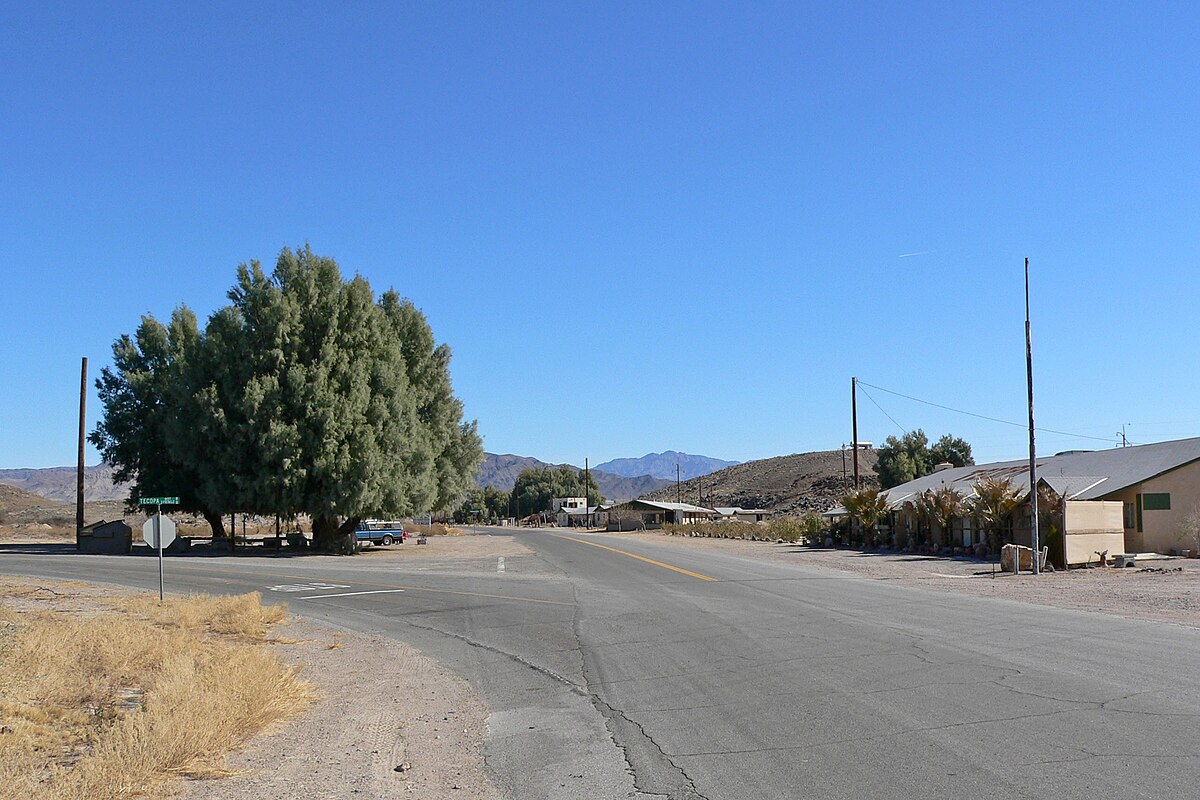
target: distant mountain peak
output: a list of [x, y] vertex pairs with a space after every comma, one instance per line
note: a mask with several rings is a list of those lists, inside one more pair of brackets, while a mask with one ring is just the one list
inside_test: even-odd
[[679, 469], [679, 476], [685, 480], [703, 476], [739, 463], [701, 455], [690, 454], [672, 450], [668, 450], [660, 453], [649, 453], [639, 458], [619, 458], [597, 465], [596, 469], [627, 477], [646, 475], [665, 480], [675, 480], [677, 464]]

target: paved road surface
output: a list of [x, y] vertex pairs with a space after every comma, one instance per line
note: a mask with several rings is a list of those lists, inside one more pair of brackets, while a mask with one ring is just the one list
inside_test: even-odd
[[[596, 535], [525, 531], [515, 534], [535, 555], [456, 560], [383, 557], [181, 557], [167, 561], [169, 591], [259, 592], [288, 602], [293, 611], [335, 625], [401, 637], [441, 660], [471, 682], [492, 711], [485, 756], [498, 784], [512, 798], [856, 798], [1179, 798], [1200, 796], [1200, 665], [1200, 631], [1164, 624], [919, 590], [837, 574]], [[148, 589], [156, 586], [156, 564], [152, 558], [85, 556], [52, 548], [0, 546], [0, 572], [114, 583]]]

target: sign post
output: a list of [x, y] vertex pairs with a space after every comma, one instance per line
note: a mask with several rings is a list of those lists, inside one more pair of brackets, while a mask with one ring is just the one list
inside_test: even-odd
[[161, 509], [163, 505], [179, 505], [179, 497], [149, 497], [139, 499], [139, 506], [154, 506], [156, 510], [154, 516], [143, 525], [143, 540], [157, 550], [159, 579], [159, 586], [160, 604], [164, 599], [164, 581], [163, 554], [164, 548], [170, 545], [176, 538], [176, 527], [174, 521], [169, 518], [162, 517]]

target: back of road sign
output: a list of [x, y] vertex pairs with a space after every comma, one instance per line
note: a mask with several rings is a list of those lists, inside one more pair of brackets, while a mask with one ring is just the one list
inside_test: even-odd
[[[176, 525], [171, 518], [164, 516], [159, 516], [159, 528], [162, 539], [162, 548], [166, 549], [176, 540]], [[151, 516], [144, 524], [142, 528], [142, 540], [154, 549], [158, 549], [159, 545], [155, 537], [155, 516]]]

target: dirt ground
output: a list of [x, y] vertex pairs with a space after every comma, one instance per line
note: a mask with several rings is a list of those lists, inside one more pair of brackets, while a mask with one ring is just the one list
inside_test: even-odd
[[1070, 609], [1102, 612], [1135, 619], [1153, 619], [1200, 628], [1200, 559], [1175, 559], [1152, 561], [1130, 568], [1073, 569], [1067, 572], [1044, 573], [1040, 576], [993, 573], [991, 562], [910, 554], [887, 554], [837, 549], [821, 549], [785, 544], [673, 536], [652, 533], [610, 534], [613, 539], [630, 538], [682, 548], [704, 549], [736, 556], [759, 558], [816, 569], [833, 570], [875, 580], [890, 581], [931, 590], [999, 598]]
[[482, 750], [486, 729], [487, 709], [464, 681], [412, 647], [388, 638], [333, 631], [305, 621], [296, 620], [277, 630], [277, 637], [300, 641], [278, 646], [284, 659], [305, 665], [303, 676], [318, 687], [320, 700], [305, 715], [229, 757], [229, 767], [242, 773], [226, 779], [189, 782], [180, 796], [187, 800], [289, 800], [293, 798], [417, 798], [439, 800], [446, 798], [497, 799], [501, 796], [485, 773]]
[[[407, 644], [382, 637], [338, 631], [293, 617], [271, 632], [272, 645], [286, 663], [302, 665], [302, 677], [317, 687], [318, 701], [300, 716], [259, 737], [228, 757], [231, 777], [180, 781], [176, 794], [186, 800], [217, 800], [363, 797], [372, 799], [417, 797], [430, 800], [462, 799], [497, 800], [502, 797], [485, 772], [482, 752], [488, 711], [466, 682]], [[55, 608], [66, 613], [88, 615], [111, 609], [114, 589], [81, 583], [1, 577], [0, 593], [12, 609], [35, 608], [53, 596]]]

